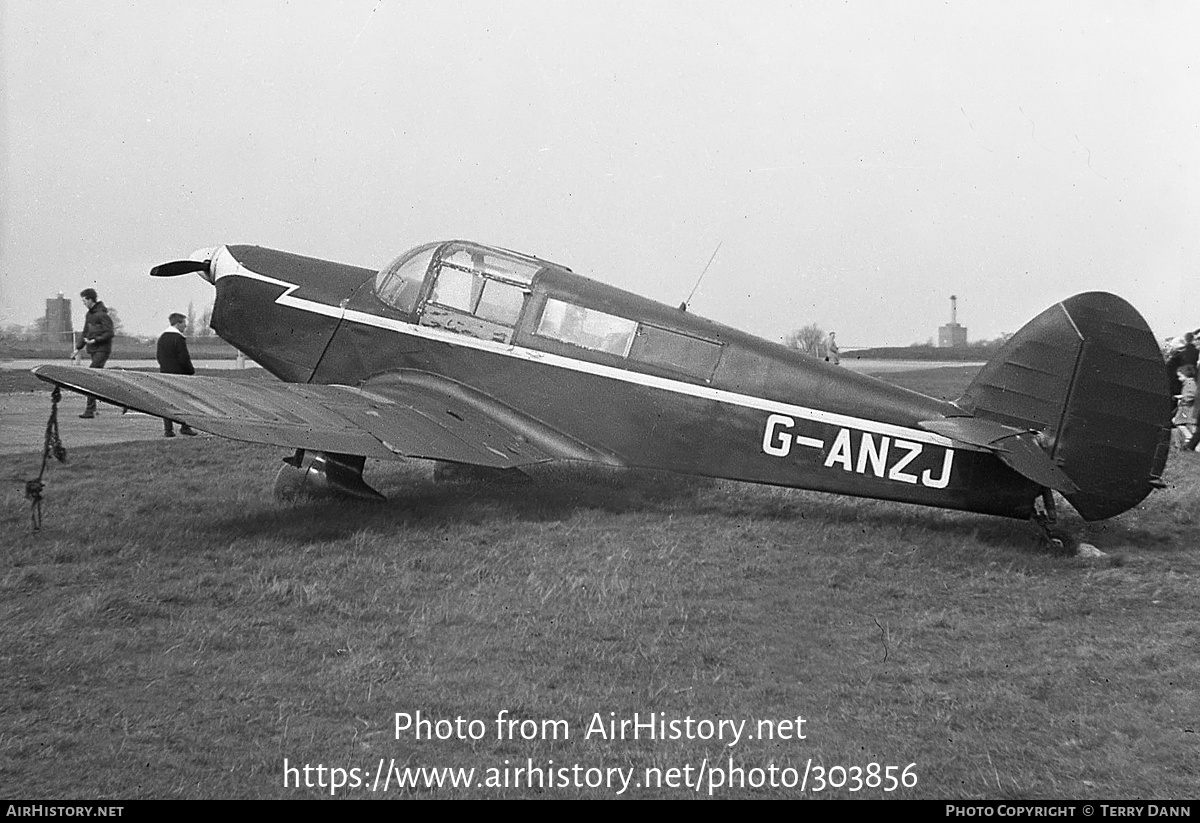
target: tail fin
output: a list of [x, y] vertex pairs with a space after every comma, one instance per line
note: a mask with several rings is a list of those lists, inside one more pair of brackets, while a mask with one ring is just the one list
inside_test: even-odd
[[1164, 363], [1151, 330], [1135, 308], [1122, 299], [1104, 292], [1078, 294], [1046, 310], [1016, 333], [978, 375], [956, 404], [977, 418], [1038, 431], [1049, 455], [1079, 489], [1064, 496], [1087, 521], [1112, 517], [1135, 506], [1157, 486], [1166, 461], [1169, 443], [1171, 402]]

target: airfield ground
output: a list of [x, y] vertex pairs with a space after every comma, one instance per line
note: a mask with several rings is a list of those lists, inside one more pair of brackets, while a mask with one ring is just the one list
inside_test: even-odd
[[[78, 421], [79, 397], [69, 397], [62, 427], [70, 462], [48, 468], [43, 529], [35, 534], [19, 480], [38, 473], [38, 450], [8, 456], [0, 529], [0, 780], [5, 796], [53, 799], [216, 797], [614, 797], [617, 789], [514, 785], [516, 767], [635, 770], [625, 797], [1062, 798], [1193, 799], [1200, 781], [1200, 596], [1200, 455], [1172, 455], [1166, 488], [1123, 516], [1097, 524], [1071, 523], [1108, 556], [1092, 561], [1049, 553], [1024, 522], [728, 482], [571, 466], [540, 468], [532, 485], [434, 484], [426, 462], [370, 463], [367, 475], [390, 502], [278, 504], [269, 494], [280, 451], [208, 437], [161, 440], [156, 419], [127, 422], [151, 428], [149, 441], [83, 446], [80, 433], [113, 420]], [[586, 733], [595, 720], [631, 720], [635, 713], [677, 719], [746, 721], [754, 739], [610, 739]], [[475, 768], [478, 783], [493, 774], [508, 786], [371, 788], [379, 766]], [[394, 719], [419, 712], [427, 719], [482, 721], [482, 739], [417, 739]], [[891, 375], [915, 389], [953, 397], [970, 375], [954, 370]], [[538, 727], [533, 740], [496, 736], [500, 713]], [[366, 784], [329, 788], [333, 767], [365, 771]], [[773, 764], [781, 782], [809, 771], [807, 788], [761, 785]], [[917, 783], [883, 790], [886, 766]], [[49, 396], [37, 391], [35, 431], [44, 425]], [[788, 740], [758, 733], [791, 722]], [[817, 765], [843, 786], [816, 785]], [[674, 787], [647, 781], [677, 768]]]
[[[44, 440], [47, 421], [51, 410], [50, 385], [36, 378], [26, 369], [0, 369], [0, 456], [40, 452]], [[91, 446], [163, 438], [161, 419], [134, 412], [123, 413], [122, 409], [103, 403], [99, 404], [99, 416], [85, 421], [77, 416], [83, 411], [84, 399], [80, 394], [63, 392], [59, 410], [60, 432], [65, 442], [72, 447]], [[248, 380], [275, 379], [261, 369], [238, 370], [220, 369], [200, 369], [198, 373]]]

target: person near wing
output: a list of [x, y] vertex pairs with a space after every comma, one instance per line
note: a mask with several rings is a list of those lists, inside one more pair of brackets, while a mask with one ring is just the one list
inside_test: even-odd
[[[195, 375], [195, 370], [188, 350], [186, 336], [187, 322], [186, 317], [179, 313], [171, 313], [169, 317], [169, 326], [158, 338], [156, 352], [160, 372], [168, 374]], [[174, 437], [173, 421], [164, 417], [164, 437]], [[180, 433], [190, 436], [197, 435], [196, 431], [186, 424], [180, 424]]]
[[[97, 292], [91, 288], [86, 288], [79, 293], [87, 310], [83, 329], [73, 355], [73, 361], [79, 363], [85, 350], [90, 357], [90, 368], [103, 368], [111, 355], [114, 332], [114, 324], [104, 304], [98, 300]], [[85, 411], [80, 417], [86, 419], [95, 418], [97, 409], [95, 397], [88, 396]]]

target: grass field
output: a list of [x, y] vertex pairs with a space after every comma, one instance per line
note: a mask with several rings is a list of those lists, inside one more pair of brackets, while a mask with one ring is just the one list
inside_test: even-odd
[[[1114, 521], [1076, 527], [1108, 556], [1090, 561], [1047, 553], [1027, 523], [721, 481], [563, 465], [538, 469], [531, 484], [434, 483], [426, 463], [369, 463], [368, 478], [391, 502], [279, 504], [269, 494], [281, 451], [202, 437], [72, 450], [69, 464], [49, 468], [43, 531], [34, 534], [17, 479], [37, 475], [38, 456], [11, 460], [3, 510], [0, 601], [0, 795], [32, 798], [330, 797], [329, 768], [353, 769], [339, 797], [613, 797], [627, 775], [585, 770], [634, 770], [624, 797], [707, 797], [715, 766], [782, 783], [809, 772], [805, 788], [724, 786], [712, 790], [719, 797], [1082, 798], [1195, 798], [1200, 780], [1199, 455], [1173, 456], [1166, 489]], [[601, 739], [588, 725], [652, 714], [671, 720], [746, 721], [741, 739], [655, 739]], [[499, 781], [496, 787], [396, 788], [395, 768], [474, 767], [473, 782]], [[837, 783], [845, 767], [909, 767], [909, 787], [818, 788], [818, 765]], [[433, 726], [428, 732], [484, 732], [479, 739], [427, 740], [396, 729], [395, 714], [480, 722], [478, 727]], [[955, 396], [967, 373], [955, 368], [887, 377], [939, 396]], [[513, 769], [531, 766], [551, 771], [551, 782], [612, 777], [616, 788], [514, 787]], [[673, 769], [700, 788], [645, 785]], [[535, 737], [496, 732], [501, 711]], [[285, 760], [299, 783], [324, 777], [325, 787], [285, 787]], [[390, 775], [388, 792], [370, 790], [381, 761]], [[773, 720], [777, 739], [760, 739]]]

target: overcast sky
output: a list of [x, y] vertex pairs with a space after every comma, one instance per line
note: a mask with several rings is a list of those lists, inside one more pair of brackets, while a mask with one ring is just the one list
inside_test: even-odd
[[1200, 76], [1200, 4], [1193, 2], [671, 2], [404, 2], [400, 0], [151, 2], [6, 0], [0, 5], [3, 71], [0, 267], [0, 325], [31, 323], [59, 290], [72, 297], [81, 324], [80, 288], [94, 286], [135, 333], [162, 330], [167, 312], [211, 304], [211, 287], [194, 277], [152, 282], [149, 267], [218, 243], [251, 243], [376, 268], [417, 243], [459, 237], [509, 247], [566, 264], [582, 274], [675, 305], [686, 297], [719, 242], [718, 254], [693, 300], [692, 311], [775, 340], [810, 321], [837, 332], [842, 345], [906, 344], [936, 336], [953, 292], [972, 340], [1015, 330], [1044, 307], [1081, 290], [1115, 291], [1139, 307], [1159, 337], [1200, 327]]

